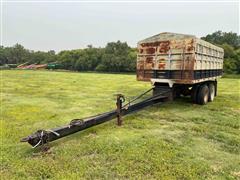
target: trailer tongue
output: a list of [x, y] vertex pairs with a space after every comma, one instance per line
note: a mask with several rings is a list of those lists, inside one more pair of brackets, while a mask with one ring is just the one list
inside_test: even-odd
[[134, 102], [149, 92], [153, 90], [153, 88], [152, 88], [138, 96], [129, 102], [124, 104], [125, 100], [124, 96], [120, 94], [117, 94], [117, 103], [116, 101], [117, 108], [114, 110], [101, 114], [81, 119], [75, 119], [71, 120], [69, 124], [62, 127], [60, 127], [48, 130], [39, 130], [29, 136], [25, 138], [21, 139], [21, 142], [27, 142], [33, 146], [33, 148], [61, 138], [72, 134], [86, 129], [91, 127], [105, 122], [110, 120], [114, 118], [117, 118], [117, 124], [120, 125], [122, 124], [122, 116], [127, 115], [131, 113], [142, 109], [149, 106], [162, 102], [166, 101], [168, 98], [169, 91], [163, 91], [163, 92], [146, 99], [140, 102], [132, 104]]

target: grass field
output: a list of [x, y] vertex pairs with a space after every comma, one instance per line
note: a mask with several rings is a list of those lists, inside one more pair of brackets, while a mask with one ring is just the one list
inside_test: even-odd
[[6, 70], [2, 72], [1, 82], [2, 86], [1, 145], [1, 179], [130, 179], [240, 179], [240, 111], [239, 90], [240, 76], [232, 78], [223, 78], [219, 81], [218, 94], [214, 102], [210, 103], [205, 106], [193, 105], [188, 98], [181, 98], [176, 101], [150, 107], [131, 115], [124, 117], [123, 127], [116, 126], [116, 119], [54, 142], [50, 143], [51, 149], [47, 152], [42, 152], [38, 149], [32, 149], [27, 143], [19, 143], [20, 139], [40, 129], [48, 129], [66, 124], [72, 119], [85, 117], [107, 111], [115, 108], [115, 93], [122, 93], [131, 98], [150, 88], [150, 83], [137, 82], [134, 75], [105, 74], [58, 72], [44, 71]]

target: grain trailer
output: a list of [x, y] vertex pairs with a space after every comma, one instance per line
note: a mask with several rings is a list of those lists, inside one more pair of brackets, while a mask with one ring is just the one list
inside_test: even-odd
[[[142, 81], [151, 81], [153, 86], [148, 90], [127, 102], [122, 94], [117, 94], [116, 109], [93, 116], [85, 118], [71, 120], [70, 123], [64, 126], [47, 130], [43, 130], [41, 129], [21, 140], [23, 142], [27, 142], [34, 147], [37, 147], [47, 143], [86, 129], [99, 124], [103, 123], [117, 117], [117, 124], [122, 125], [122, 117], [152, 105], [167, 102], [165, 101], [172, 100], [181, 95], [191, 95], [193, 102], [200, 104], [205, 104], [209, 101], [213, 101], [213, 100], [217, 93], [217, 79], [223, 75], [223, 57], [224, 53], [222, 48], [216, 46], [190, 35], [171, 33], [161, 33], [143, 40], [138, 43], [137, 70], [137, 80]], [[153, 92], [153, 95], [144, 99], [141, 98], [149, 92]]]
[[160, 92], [164, 89], [171, 89], [169, 96], [171, 100], [181, 95], [191, 95], [193, 102], [199, 104], [205, 104], [209, 101], [212, 101], [217, 94], [217, 79], [221, 77], [223, 73], [223, 61], [224, 53], [223, 49], [196, 37], [197, 36], [182, 34], [164, 32], [145, 39], [138, 42], [137, 69], [137, 80], [142, 81], [151, 81], [154, 87], [153, 93], [156, 94]]

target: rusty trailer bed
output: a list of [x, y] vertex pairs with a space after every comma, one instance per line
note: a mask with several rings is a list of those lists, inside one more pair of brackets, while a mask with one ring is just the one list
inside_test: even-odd
[[215, 80], [223, 75], [223, 61], [224, 53], [223, 49], [198, 38], [196, 36], [190, 35], [171, 33], [161, 33], [151, 37], [138, 42], [137, 70], [137, 80], [142, 81], [152, 81], [153, 84], [157, 82], [162, 83], [167, 83], [171, 86], [174, 84], [193, 84], [205, 81], [211, 80]]

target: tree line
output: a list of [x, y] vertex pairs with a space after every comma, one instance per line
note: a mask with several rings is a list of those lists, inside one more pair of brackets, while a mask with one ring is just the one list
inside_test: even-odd
[[[31, 64], [57, 63], [60, 64], [62, 69], [77, 71], [94, 71], [117, 72], [134, 72], [136, 68], [137, 50], [136, 48], [132, 48], [125, 42], [118, 41], [109, 43], [103, 48], [97, 48], [90, 45], [86, 48], [82, 49], [70, 50], [65, 50], [58, 53], [52, 50], [47, 52], [39, 51], [35, 51], [29, 50], [25, 48], [21, 45], [17, 44], [11, 47], [6, 47], [0, 46], [0, 65], [9, 64], [19, 64], [27, 62]], [[240, 73], [240, 36], [236, 35], [238, 33], [217, 31], [202, 38], [202, 39], [219, 46], [223, 48], [225, 53], [224, 56], [224, 71], [227, 73]]]
[[58, 53], [52, 50], [47, 52], [39, 51], [33, 51], [26, 49], [21, 45], [17, 44], [11, 47], [0, 47], [0, 65], [9, 64], [19, 64], [27, 62], [30, 64], [35, 64], [56, 63], [60, 64], [62, 69], [77, 71], [94, 71], [117, 72], [133, 72], [136, 68], [137, 48], [132, 48], [125, 42], [116, 41], [118, 42], [109, 42], [104, 48], [96, 48], [91, 45], [84, 49], [68, 50], [61, 51]]

